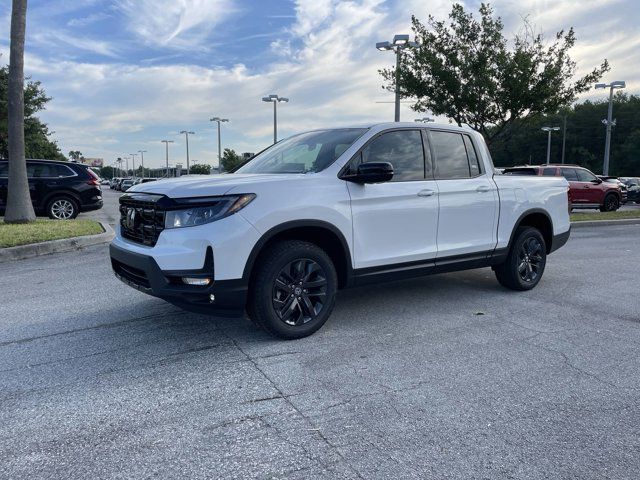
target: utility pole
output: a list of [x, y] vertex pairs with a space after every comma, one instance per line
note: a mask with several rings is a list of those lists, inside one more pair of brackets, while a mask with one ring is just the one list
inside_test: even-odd
[[186, 160], [187, 174], [191, 173], [190, 172], [190, 168], [189, 163], [190, 165], [189, 154], [189, 135], [193, 135], [196, 132], [184, 130], [180, 132], [180, 133], [185, 135], [186, 143]]
[[144, 153], [148, 152], [145, 150], [139, 150], [138, 152], [140, 153], [141, 157], [142, 175], [142, 177], [145, 177], [144, 164]]
[[169, 176], [169, 143], [174, 143], [174, 141], [170, 140], [161, 140], [161, 143], [164, 143], [166, 148], [166, 173], [167, 179]]
[[214, 117], [209, 120], [216, 123], [217, 121], [218, 144], [218, 155], [219, 169], [219, 173], [223, 173], [223, 166], [221, 160], [222, 149], [221, 148], [221, 122], [227, 122], [230, 120], [229, 119], [217, 117]]
[[402, 51], [409, 48], [416, 48], [420, 46], [416, 41], [409, 41], [409, 35], [403, 34], [401, 35], [395, 35], [391, 43], [388, 41], [376, 43], [376, 48], [381, 51], [394, 51], [396, 55], [395, 84], [395, 109], [394, 122], [400, 122], [400, 88], [399, 86], [401, 61]]
[[602, 120], [602, 122], [606, 127], [606, 131], [605, 150], [603, 164], [603, 175], [608, 177], [609, 173], [610, 154], [611, 132], [612, 127], [616, 125], [616, 120], [612, 118], [614, 89], [618, 88], [622, 89], [626, 87], [626, 81], [615, 81], [608, 84], [602, 83], [594, 85], [596, 89], [610, 88], [608, 111], [607, 119]]
[[277, 143], [277, 103], [281, 102], [285, 103], [289, 102], [289, 98], [280, 97], [276, 94], [272, 94], [262, 98], [262, 102], [273, 102], [273, 114], [274, 136], [274, 144]]

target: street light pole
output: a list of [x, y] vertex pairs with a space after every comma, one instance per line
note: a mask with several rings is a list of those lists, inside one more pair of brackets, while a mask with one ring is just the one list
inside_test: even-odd
[[392, 41], [378, 42], [376, 44], [376, 48], [381, 51], [394, 51], [396, 55], [395, 84], [395, 109], [394, 122], [400, 122], [400, 85], [399, 87], [401, 59], [402, 51], [409, 48], [416, 48], [420, 46], [416, 41], [409, 41], [409, 35], [403, 34], [401, 35], [395, 35]]
[[169, 177], [169, 143], [174, 143], [174, 141], [170, 140], [161, 140], [161, 143], [164, 143], [166, 148], [166, 176]]
[[262, 102], [273, 102], [273, 106], [274, 110], [273, 109], [274, 127], [274, 144], [277, 143], [277, 103], [282, 102], [286, 103], [289, 102], [289, 98], [280, 97], [276, 94], [272, 94], [262, 98]]
[[185, 135], [186, 141], [186, 158], [187, 174], [191, 173], [190, 172], [189, 159], [189, 135], [194, 135], [195, 133], [196, 132], [184, 130], [180, 132], [180, 133]]
[[229, 120], [225, 118], [215, 117], [214, 117], [209, 120], [216, 123], [217, 121], [218, 144], [218, 157], [219, 169], [219, 173], [222, 173], [223, 165], [222, 167], [221, 156], [222, 152], [221, 145], [221, 122], [228, 122]]
[[595, 89], [602, 89], [609, 88], [610, 90], [607, 120], [606, 119], [602, 121], [606, 128], [606, 132], [605, 149], [603, 165], [603, 175], [608, 176], [609, 172], [610, 154], [611, 132], [612, 127], [616, 125], [616, 120], [612, 120], [614, 89], [618, 88], [622, 89], [626, 87], [626, 81], [614, 81], [609, 84], [601, 83], [595, 85]]
[[144, 153], [146, 153], [146, 150], [139, 150], [138, 152], [140, 153], [141, 157], [142, 175], [142, 177], [145, 177], [144, 164]]
[[541, 130], [547, 132], [548, 134], [547, 155], [547, 157], [546, 164], [550, 164], [551, 139], [551, 135], [552, 131], [556, 131], [560, 130], [560, 127], [542, 127]]
[[133, 171], [132, 176], [135, 180], [136, 177], [135, 166], [135, 156], [138, 154], [134, 153], [132, 153], [130, 154], [132, 159]]

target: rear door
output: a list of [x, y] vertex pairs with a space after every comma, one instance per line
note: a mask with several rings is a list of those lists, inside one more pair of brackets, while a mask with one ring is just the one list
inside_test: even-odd
[[359, 163], [374, 162], [390, 162], [395, 169], [392, 181], [375, 184], [358, 184], [346, 182], [350, 195], [353, 222], [354, 260], [356, 269], [432, 259], [436, 256], [437, 248], [438, 203], [437, 186], [433, 178], [429, 152], [425, 150], [421, 129], [400, 129], [383, 132], [369, 142], [350, 162], [349, 168], [355, 171]]
[[572, 204], [576, 205], [585, 204], [589, 203], [583, 184], [579, 181], [576, 170], [575, 168], [565, 167], [561, 167], [561, 173], [569, 183], [570, 187], [570, 196]]
[[489, 251], [495, 248], [497, 240], [497, 225], [498, 201], [497, 188], [491, 177], [484, 172], [484, 168], [476, 148], [470, 136], [457, 132], [431, 130], [429, 136], [435, 164], [435, 174], [439, 195], [439, 215], [437, 241], [438, 247], [437, 258], [441, 258]]

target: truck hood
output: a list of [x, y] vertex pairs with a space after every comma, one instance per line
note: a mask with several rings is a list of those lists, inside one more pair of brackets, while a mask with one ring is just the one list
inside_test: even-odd
[[218, 175], [192, 175], [140, 184], [128, 190], [128, 192], [135, 192], [166, 195], [171, 198], [181, 198], [224, 195], [236, 187], [240, 193], [252, 193], [250, 190], [253, 185], [274, 182], [279, 182], [298, 179], [305, 174], [220, 174]]

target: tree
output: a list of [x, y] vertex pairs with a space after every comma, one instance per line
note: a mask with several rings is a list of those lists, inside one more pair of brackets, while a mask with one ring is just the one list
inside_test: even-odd
[[31, 200], [26, 167], [24, 129], [24, 48], [26, 25], [27, 0], [13, 0], [12, 7], [10, 42], [10, 60], [8, 90], [8, 149], [9, 165], [7, 202], [4, 220], [7, 223], [27, 223], [35, 220], [35, 215]]
[[[503, 33], [503, 24], [500, 17], [494, 18], [492, 7], [483, 3], [479, 8], [480, 20], [465, 11], [462, 5], [454, 4], [449, 15], [450, 25], [429, 15], [427, 27], [412, 15], [412, 27], [420, 47], [404, 52], [399, 73], [399, 88], [402, 96], [418, 98], [412, 108], [419, 112], [430, 111], [437, 115], [446, 115], [459, 125], [466, 124], [481, 132], [489, 144], [515, 121], [553, 113], [575, 101], [577, 95], [588, 90], [610, 68], [606, 60], [589, 74], [572, 82], [577, 65], [567, 54], [577, 41], [573, 29], [558, 32], [550, 45], [546, 45], [542, 35], [533, 33], [531, 25], [525, 20], [520, 33], [514, 37], [511, 48]], [[395, 90], [395, 69], [387, 69], [379, 71], [387, 83], [385, 88]]]
[[[55, 141], [49, 138], [51, 134], [47, 125], [40, 121], [34, 114], [42, 110], [51, 99], [47, 97], [39, 82], [28, 79], [24, 87], [24, 122], [25, 154], [26, 158], [36, 158], [66, 160]], [[9, 68], [5, 66], [0, 68], [0, 157], [8, 158], [8, 98]]]
[[100, 170], [100, 177], [104, 179], [112, 179], [115, 175], [115, 169], [111, 166], [103, 166]]
[[70, 150], [68, 154], [69, 158], [70, 158], [75, 161], [78, 162], [83, 158], [84, 158], [82, 153], [80, 151], [76, 150], [72, 150], [71, 152]]
[[223, 168], [226, 173], [233, 170], [241, 164], [243, 163], [242, 157], [236, 153], [233, 149], [225, 148], [223, 154], [221, 162]]
[[192, 174], [200, 174], [209, 175], [210, 173], [210, 166], [205, 164], [194, 164], [190, 166], [190, 170], [189, 173]]

